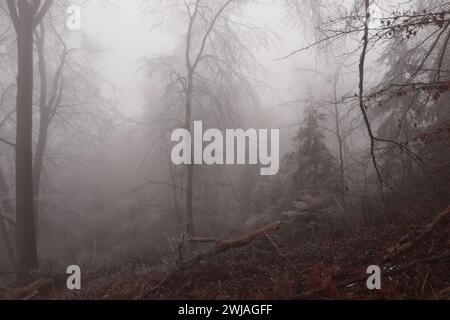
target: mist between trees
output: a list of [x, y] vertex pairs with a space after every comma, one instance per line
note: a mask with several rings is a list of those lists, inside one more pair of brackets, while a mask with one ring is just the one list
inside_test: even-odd
[[[289, 222], [307, 207], [339, 229], [361, 223], [368, 226], [386, 221], [399, 209], [420, 207], [429, 212], [439, 212], [450, 198], [448, 183], [450, 175], [450, 51], [450, 3], [438, 0], [379, 1], [285, 0], [266, 2], [247, 0], [165, 0], [88, 2], [82, 9], [82, 30], [68, 30], [66, 8], [76, 2], [8, 0], [0, 3], [0, 273], [5, 274], [18, 270], [42, 269], [62, 273], [69, 264], [76, 264], [89, 271], [117, 267], [129, 261], [148, 259], [159, 265], [176, 265], [177, 256], [175, 239], [200, 237], [227, 239], [277, 221]], [[193, 134], [195, 121], [202, 121], [205, 128], [216, 128], [222, 132], [231, 128], [280, 129], [280, 153], [279, 172], [272, 176], [261, 176], [257, 165], [174, 164], [171, 158], [173, 131], [181, 128]], [[104, 11], [117, 16], [128, 6], [138, 7], [136, 20], [144, 21], [149, 33], [166, 34], [171, 48], [167, 50], [160, 43], [148, 43], [154, 49], [144, 52], [133, 67], [140, 82], [136, 91], [144, 101], [139, 116], [128, 115], [127, 88], [118, 86], [104, 72], [121, 64], [103, 65], [113, 55], [102, 47], [102, 39], [84, 26], [90, 16]], [[270, 20], [271, 10], [279, 13], [280, 21], [266, 26], [262, 21]], [[116, 31], [130, 28], [131, 23], [118, 25]]]

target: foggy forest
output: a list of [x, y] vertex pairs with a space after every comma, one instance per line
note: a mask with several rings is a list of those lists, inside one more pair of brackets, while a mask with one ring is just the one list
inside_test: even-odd
[[[286, 299], [450, 299], [450, 2], [443, 0], [107, 0], [92, 1], [1, 0], [0, 13], [0, 300], [221, 299], [245, 300]], [[367, 285], [370, 269], [381, 273], [382, 284]], [[81, 282], [70, 288], [67, 279], [73, 271], [81, 274]], [[189, 137], [190, 145], [178, 153], [176, 144]], [[243, 133], [242, 145], [228, 133]]]

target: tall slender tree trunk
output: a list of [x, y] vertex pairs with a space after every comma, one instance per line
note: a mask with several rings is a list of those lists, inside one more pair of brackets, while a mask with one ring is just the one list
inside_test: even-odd
[[[196, 0], [194, 4], [193, 12], [191, 12], [191, 8], [188, 8], [189, 22], [186, 39], [185, 64], [186, 62], [187, 74], [186, 85], [184, 89], [186, 96], [186, 108], [185, 129], [191, 133], [192, 109], [192, 98], [194, 86], [194, 75], [197, 68], [204, 55], [204, 51], [209, 37], [217, 21], [227, 7], [231, 4], [233, 0], [226, 1], [214, 15], [211, 20], [204, 34], [203, 34], [200, 47], [193, 60], [191, 60], [191, 45], [193, 34], [194, 25], [195, 21], [199, 15], [199, 11], [202, 6], [200, 2], [202, 0]], [[187, 231], [189, 236], [195, 236], [195, 226], [193, 210], [193, 191], [194, 169], [194, 159], [193, 144], [191, 144], [192, 150], [192, 155], [191, 164], [187, 165], [186, 211], [188, 223]]]
[[34, 205], [34, 213], [36, 230], [39, 230], [40, 220], [40, 184], [42, 172], [44, 156], [48, 138], [48, 131], [50, 120], [50, 111], [47, 102], [47, 74], [44, 48], [45, 38], [45, 30], [42, 23], [40, 26], [40, 33], [36, 37], [37, 39], [38, 63], [40, 82], [40, 91], [39, 108], [40, 112], [39, 131], [38, 140], [35, 151], [33, 169], [33, 183]]
[[383, 211], [385, 211], [384, 184], [379, 166], [378, 165], [376, 157], [375, 144], [376, 139], [369, 120], [364, 100], [365, 67], [366, 57], [368, 49], [369, 43], [369, 26], [371, 17], [370, 12], [370, 0], [364, 0], [364, 11], [365, 15], [364, 24], [362, 44], [362, 49], [360, 57], [359, 66], [359, 105], [370, 141], [370, 153], [373, 165], [378, 179], [380, 195], [381, 196]]
[[18, 52], [17, 104], [16, 164], [16, 213], [18, 257], [19, 267], [26, 270], [32, 269], [38, 267], [37, 254], [36, 235], [34, 213], [32, 163], [33, 165], [32, 138], [32, 114], [33, 92], [33, 44], [34, 18], [32, 10], [22, 10], [21, 22], [18, 26], [17, 34]]
[[33, 169], [33, 183], [34, 205], [34, 214], [35, 220], [36, 230], [39, 230], [40, 220], [40, 209], [41, 199], [40, 201], [41, 190], [40, 185], [42, 173], [44, 155], [47, 143], [48, 135], [48, 129], [49, 115], [41, 113], [40, 120], [39, 137], [35, 152], [35, 159]]
[[[192, 237], [196, 235], [194, 218], [193, 211], [193, 191], [194, 169], [194, 161], [193, 159], [194, 155], [193, 150], [193, 146], [191, 146], [191, 164], [187, 165], [187, 175], [186, 198], [186, 214], [188, 225], [187, 229], [188, 235]], [[186, 93], [186, 108], [185, 129], [191, 133], [192, 109], [192, 103], [193, 81], [193, 75], [191, 70], [189, 70], [187, 90]]]
[[182, 216], [181, 217], [179, 208], [178, 199], [178, 193], [177, 182], [174, 170], [174, 167], [172, 163], [169, 158], [169, 171], [171, 179], [172, 185], [172, 192], [173, 210], [174, 216], [176, 220], [176, 221], [180, 226], [183, 221]]
[[33, 180], [32, 122], [33, 108], [33, 35], [36, 27], [46, 15], [54, 0], [37, 1], [19, 0], [6, 0], [7, 5], [12, 23], [16, 31], [17, 37], [18, 59], [17, 94], [16, 109], [17, 118], [16, 131], [16, 190], [16, 234], [18, 258], [18, 265], [21, 270], [30, 270], [38, 267], [35, 221], [34, 213]]
[[33, 174], [34, 208], [36, 223], [36, 230], [39, 230], [40, 212], [42, 208], [42, 201], [40, 200], [41, 190], [41, 178], [44, 167], [44, 156], [46, 151], [48, 140], [48, 134], [51, 122], [54, 114], [61, 101], [63, 87], [63, 71], [68, 52], [65, 44], [63, 41], [63, 50], [61, 54], [60, 62], [56, 70], [53, 80], [52, 88], [48, 91], [48, 86], [47, 65], [45, 55], [45, 44], [46, 34], [44, 24], [40, 23], [40, 31], [36, 33], [36, 40], [38, 56], [38, 62], [40, 82], [40, 94], [39, 105], [40, 115], [38, 139], [34, 157]]
[[341, 131], [341, 127], [340, 123], [338, 105], [337, 97], [336, 82], [333, 87], [334, 99], [334, 107], [336, 123], [335, 122], [336, 130], [336, 134], [338, 142], [340, 169], [340, 194], [342, 205], [345, 211], [347, 210], [346, 196], [345, 195], [346, 191], [345, 174], [345, 166], [343, 149], [344, 147], [344, 143]]

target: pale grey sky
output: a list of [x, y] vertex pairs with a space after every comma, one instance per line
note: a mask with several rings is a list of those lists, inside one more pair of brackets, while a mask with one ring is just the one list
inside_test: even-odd
[[[109, 0], [110, 6], [105, 7], [103, 1], [90, 1], [82, 10], [82, 29], [98, 42], [105, 51], [103, 60], [98, 67], [100, 73], [122, 90], [122, 104], [120, 108], [127, 116], [136, 117], [143, 113], [145, 103], [144, 94], [145, 86], [149, 85], [142, 72], [138, 72], [141, 63], [140, 59], [155, 53], [171, 53], [174, 47], [176, 37], [162, 28], [151, 30], [152, 22], [150, 17], [146, 16], [141, 7], [141, 0]], [[289, 100], [288, 96], [298, 95], [299, 83], [293, 80], [299, 76], [292, 73], [293, 65], [300, 65], [305, 60], [305, 56], [295, 58], [281, 62], [274, 60], [302, 44], [302, 37], [300, 29], [285, 24], [285, 12], [279, 7], [268, 2], [252, 8], [251, 16], [257, 25], [269, 27], [279, 35], [279, 40], [274, 42], [272, 48], [261, 50], [256, 53], [262, 64], [269, 72], [265, 81], [279, 91], [281, 98], [273, 97], [264, 98], [267, 104], [277, 103], [280, 99]], [[310, 66], [310, 61], [305, 64]]]

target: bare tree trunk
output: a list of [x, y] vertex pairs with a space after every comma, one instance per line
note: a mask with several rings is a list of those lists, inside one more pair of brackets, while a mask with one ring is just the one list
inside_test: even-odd
[[[36, 41], [39, 60], [38, 61], [40, 81], [40, 100], [39, 102], [40, 116], [38, 142], [37, 142], [34, 159], [33, 172], [34, 207], [36, 223], [36, 230], [39, 230], [39, 221], [41, 205], [40, 195], [41, 193], [41, 179], [43, 168], [44, 157], [47, 146], [49, 129], [53, 116], [61, 101], [63, 86], [63, 77], [62, 75], [68, 53], [65, 42], [57, 35], [63, 46], [63, 50], [61, 54], [60, 61], [55, 73], [51, 90], [48, 90], [47, 69], [47, 65], [45, 57], [45, 28], [43, 22], [40, 25], [40, 32], [36, 32]], [[50, 95], [47, 102], [48, 92]]]
[[16, 209], [18, 257], [20, 267], [24, 269], [32, 269], [38, 267], [37, 258], [37, 251], [33, 204], [33, 182], [32, 165], [33, 161], [32, 142], [32, 114], [33, 92], [33, 18], [31, 10], [21, 10], [21, 22], [18, 28], [18, 67], [17, 90], [17, 123], [16, 146]]
[[[185, 129], [191, 133], [192, 109], [192, 99], [194, 88], [194, 75], [199, 64], [204, 56], [204, 53], [208, 39], [215, 26], [217, 21], [227, 7], [231, 4], [233, 0], [229, 0], [224, 3], [213, 16], [205, 32], [202, 37], [200, 47], [193, 60], [191, 60], [191, 46], [192, 42], [194, 25], [196, 20], [200, 14], [199, 11], [202, 6], [201, 4], [201, 0], [195, 0], [193, 12], [188, 7], [189, 23], [186, 38], [185, 59], [187, 74], [186, 85], [184, 89], [186, 96], [186, 106]], [[194, 163], [193, 159], [194, 153], [192, 152], [192, 160], [190, 165], [187, 165], [187, 176], [186, 199], [186, 214], [188, 222], [187, 232], [190, 237], [195, 236], [195, 227], [193, 211], [193, 191], [194, 169]]]
[[[188, 236], [193, 237], [196, 235], [194, 218], [193, 211], [193, 189], [194, 171], [193, 150], [191, 153], [192, 158], [191, 160], [191, 164], [187, 165], [187, 175], [186, 198], [186, 214], [188, 226], [187, 229]], [[185, 129], [191, 132], [192, 106], [193, 79], [193, 76], [191, 68], [188, 68], [188, 82], [186, 94], [186, 116]]]
[[363, 38], [362, 51], [360, 56], [359, 67], [359, 105], [370, 141], [370, 152], [372, 160], [373, 165], [376, 172], [379, 184], [380, 193], [382, 200], [383, 210], [385, 206], [383, 182], [379, 166], [378, 165], [375, 152], [375, 140], [376, 140], [366, 111], [366, 107], [364, 103], [364, 91], [365, 69], [365, 64], [369, 41], [369, 34], [370, 12], [370, 0], [364, 0], [365, 17], [364, 24], [364, 31]]
[[172, 187], [173, 210], [174, 216], [178, 224], [181, 224], [183, 220], [180, 214], [179, 206], [178, 201], [178, 194], [177, 183], [173, 165], [171, 161], [170, 160], [170, 155], [169, 157], [169, 171], [171, 179]]
[[342, 203], [344, 210], [347, 210], [346, 198], [345, 195], [346, 191], [345, 174], [345, 166], [343, 152], [343, 144], [344, 144], [342, 135], [341, 130], [339, 115], [338, 105], [337, 98], [337, 90], [336, 88], [337, 82], [336, 80], [333, 87], [334, 99], [334, 106], [335, 116], [336, 124], [335, 122], [336, 130], [336, 134], [338, 142], [339, 155], [340, 177], [340, 195]]
[[17, 228], [16, 235], [19, 267], [24, 270], [30, 270], [38, 266], [35, 221], [34, 217], [33, 178], [32, 124], [33, 102], [33, 32], [48, 11], [52, 4], [52, 0], [40, 1], [6, 0], [12, 22], [16, 31], [17, 37], [18, 59], [17, 93], [16, 110], [17, 117], [16, 150], [16, 222]]
[[47, 142], [49, 122], [50, 122], [50, 113], [47, 106], [47, 77], [45, 56], [44, 52], [45, 34], [45, 30], [42, 23], [40, 26], [40, 32], [38, 36], [36, 34], [38, 54], [38, 62], [40, 81], [40, 98], [39, 102], [40, 116], [38, 141], [36, 147], [34, 159], [33, 172], [34, 211], [36, 230], [39, 230], [39, 226], [40, 216], [39, 212], [40, 206], [40, 183], [43, 163], [43, 159]]
[[35, 159], [33, 169], [33, 178], [34, 186], [33, 184], [34, 202], [34, 210], [35, 222], [37, 231], [39, 227], [40, 215], [40, 188], [43, 165], [43, 161], [48, 137], [48, 131], [49, 119], [47, 113], [42, 114], [41, 112], [40, 121], [39, 136], [38, 141], [35, 152]]

